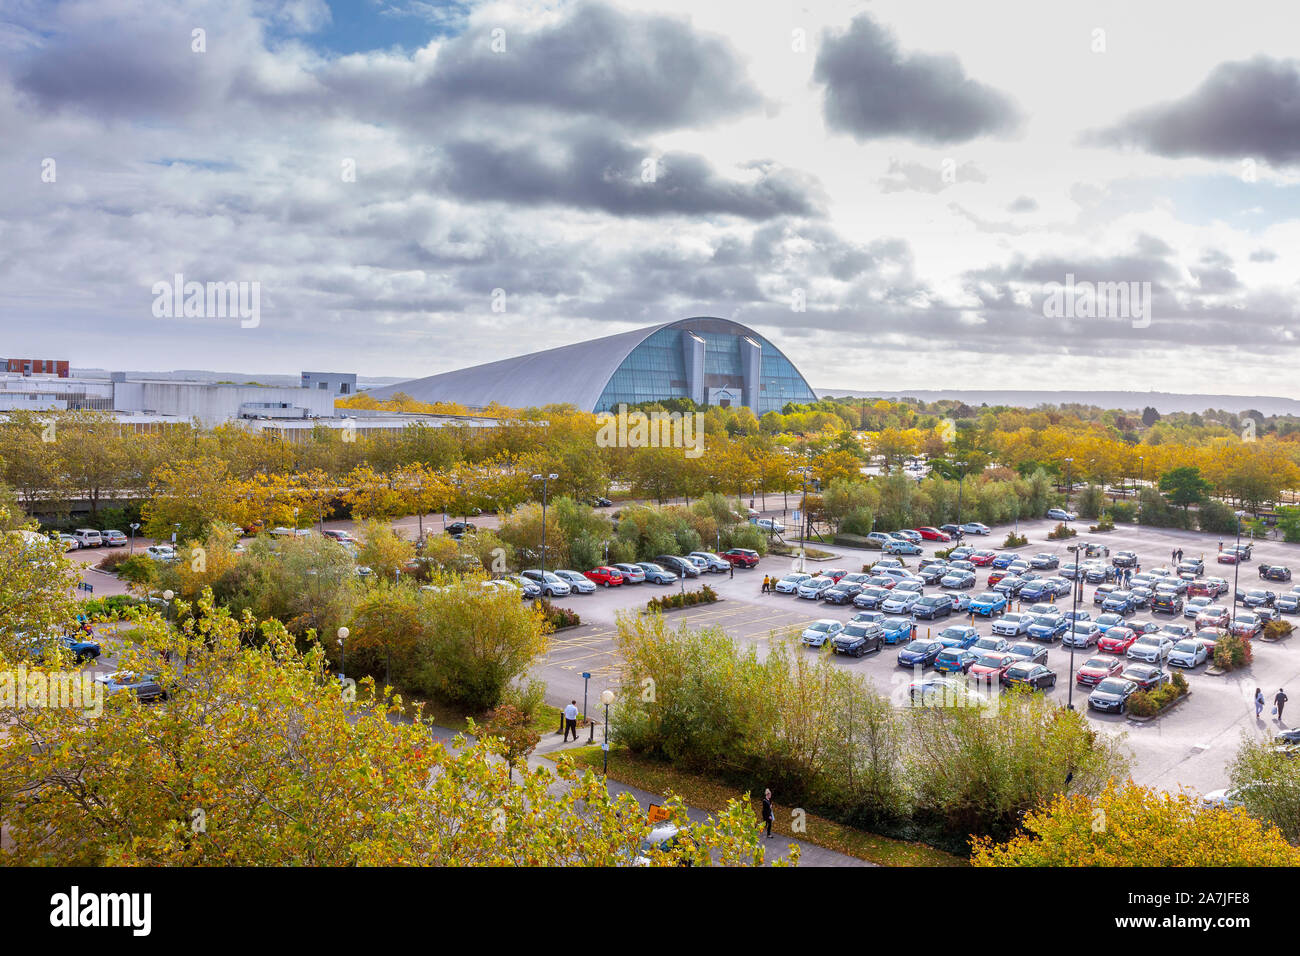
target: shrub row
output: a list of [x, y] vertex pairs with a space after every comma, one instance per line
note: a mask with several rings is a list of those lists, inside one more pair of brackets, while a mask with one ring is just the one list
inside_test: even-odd
[[660, 611], [713, 603], [719, 599], [717, 593], [706, 583], [701, 590], [680, 592], [653, 598], [647, 603], [647, 611]]

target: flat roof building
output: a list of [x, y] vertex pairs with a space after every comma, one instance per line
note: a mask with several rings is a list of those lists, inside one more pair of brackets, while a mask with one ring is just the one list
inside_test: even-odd
[[458, 403], [474, 410], [495, 402], [515, 409], [567, 403], [592, 412], [611, 411], [619, 405], [687, 398], [701, 405], [744, 405], [760, 416], [792, 402], [816, 402], [816, 395], [800, 372], [775, 345], [748, 327], [720, 317], [695, 317], [511, 358], [367, 391], [380, 400], [402, 392], [421, 403]]

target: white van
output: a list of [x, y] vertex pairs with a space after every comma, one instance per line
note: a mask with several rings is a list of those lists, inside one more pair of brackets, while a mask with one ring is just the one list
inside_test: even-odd
[[78, 529], [72, 534], [81, 548], [87, 548], [102, 547], [104, 542], [100, 531], [92, 529]]

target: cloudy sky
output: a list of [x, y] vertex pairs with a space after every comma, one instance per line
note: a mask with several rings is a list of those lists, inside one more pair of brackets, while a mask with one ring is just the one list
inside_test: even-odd
[[[1300, 195], [1300, 62], [1292, 58], [1300, 14], [1275, 3], [1107, 2], [722, 2], [434, 2], [427, 0], [317, 0], [192, 2], [0, 0], [0, 355], [70, 358], [79, 367], [295, 372], [307, 368], [414, 377], [692, 315], [721, 315], [754, 326], [785, 350], [818, 388], [1116, 388], [1300, 396], [1296, 336]], [[250, 329], [231, 317], [155, 317], [153, 287], [179, 273], [196, 282], [259, 282], [260, 324]], [[1076, 282], [1151, 283], [1150, 317], [1045, 315], [1045, 298], [1071, 274]]]

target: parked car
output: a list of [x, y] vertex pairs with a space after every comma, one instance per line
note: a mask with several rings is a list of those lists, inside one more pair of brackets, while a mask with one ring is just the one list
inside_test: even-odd
[[965, 589], [973, 587], [976, 583], [976, 577], [974, 573], [965, 570], [955, 569], [941, 578], [938, 585], [942, 588], [953, 589]]
[[933, 527], [921, 527], [916, 529], [923, 539], [933, 541], [947, 542], [952, 540], [952, 536], [945, 532]]
[[1026, 631], [1026, 635], [1033, 640], [1050, 643], [1063, 635], [1069, 626], [1069, 622], [1061, 615], [1034, 614], [1031, 622]]
[[1018, 597], [1021, 602], [1036, 603], [1056, 596], [1055, 588], [1045, 579], [1036, 579], [1023, 582]]
[[1105, 679], [1119, 675], [1125, 667], [1123, 658], [1098, 655], [1088, 658], [1076, 671], [1076, 684], [1082, 686], [1095, 686]]
[[624, 580], [624, 584], [639, 584], [646, 582], [646, 575], [645, 571], [639, 564], [631, 563], [616, 563], [611, 566], [620, 572], [623, 576]]
[[993, 621], [991, 627], [992, 633], [1004, 636], [1016, 637], [1027, 632], [1034, 622], [1034, 615], [1023, 612], [1008, 612], [998, 619]]
[[1011, 645], [1007, 652], [1021, 660], [1033, 663], [1046, 663], [1048, 658], [1048, 649], [1042, 645], [1027, 641], [1022, 641]]
[[169, 545], [153, 545], [145, 548], [145, 554], [156, 561], [167, 562], [176, 561], [178, 557], [174, 548]]
[[902, 590], [901, 587], [895, 589], [881, 605], [881, 609], [888, 614], [910, 614], [921, 596], [913, 591]]
[[94, 679], [102, 688], [105, 694], [124, 693], [133, 693], [140, 702], [144, 703], [167, 700], [167, 694], [155, 675], [138, 675], [124, 670], [109, 674], [97, 674]]
[[1081, 648], [1087, 648], [1096, 644], [1101, 636], [1101, 631], [1094, 621], [1073, 621], [1062, 636], [1062, 645]]
[[944, 645], [937, 640], [914, 640], [910, 642], [899, 651], [897, 657], [898, 666], [924, 668], [932, 665], [944, 649]]
[[946, 646], [936, 657], [933, 665], [935, 670], [941, 673], [966, 673], [979, 657], [980, 655], [973, 651], [963, 647]]
[[783, 534], [786, 530], [784, 525], [779, 520], [764, 518], [755, 518], [750, 521], [762, 530], [772, 533], [779, 534]]
[[1168, 682], [1171, 678], [1158, 664], [1136, 663], [1130, 663], [1124, 669], [1120, 676], [1124, 679], [1134, 682], [1140, 690], [1151, 691]]
[[79, 549], [81, 545], [78, 539], [72, 535], [60, 533], [51, 535], [51, 540], [65, 552]]
[[1279, 594], [1274, 604], [1274, 608], [1280, 613], [1293, 614], [1300, 613], [1300, 592], [1291, 591]]
[[1138, 638], [1138, 633], [1128, 626], [1118, 626], [1110, 628], [1099, 637], [1097, 644], [1098, 650], [1111, 654], [1122, 655]]
[[652, 562], [667, 570], [672, 572], [679, 578], [697, 578], [700, 574], [700, 570], [695, 564], [675, 555], [662, 554], [652, 558]]
[[1182, 598], [1174, 591], [1161, 588], [1157, 590], [1150, 602], [1150, 608], [1153, 613], [1158, 612], [1177, 614], [1181, 613], [1183, 606]]
[[889, 533], [889, 536], [900, 539], [919, 544], [923, 540], [919, 532], [909, 529], [901, 529]]
[[1049, 508], [1046, 514], [1046, 518], [1063, 522], [1069, 522], [1077, 519], [1077, 514], [1058, 508]]
[[804, 644], [819, 648], [829, 640], [833, 638], [843, 630], [844, 624], [836, 620], [828, 619], [821, 619], [813, 622], [801, 633], [801, 639]]
[[[100, 658], [102, 651], [101, 644], [91, 639], [90, 633], [82, 631], [74, 635], [56, 635], [51, 640], [78, 663], [83, 663]], [[36, 641], [32, 647], [32, 659], [39, 663], [44, 662], [46, 650], [50, 641]]]
[[849, 622], [831, 640], [833, 651], [838, 654], [847, 654], [859, 658], [872, 651], [879, 651], [883, 645], [883, 629], [877, 624], [870, 624]]
[[[582, 594], [595, 593], [596, 585], [584, 575], [574, 570], [557, 570], [554, 574], [569, 585], [571, 593]], [[667, 575], [667, 571], [663, 573], [669, 580], [673, 580], [671, 575]]]
[[702, 560], [707, 571], [714, 573], [729, 573], [733, 564], [714, 552], [700, 551], [693, 551], [689, 553], [688, 558]]
[[1176, 665], [1181, 667], [1192, 668], [1208, 660], [1208, 649], [1203, 642], [1193, 639], [1186, 639], [1176, 643], [1168, 655], [1168, 664], [1172, 666]]
[[1291, 571], [1288, 567], [1277, 565], [1260, 564], [1259, 569], [1259, 577], [1266, 580], [1283, 581], [1283, 582], [1290, 581], [1292, 577]]
[[988, 535], [992, 532], [989, 527], [979, 522], [967, 522], [960, 525], [960, 529], [964, 534], [983, 535]]
[[114, 547], [126, 546], [129, 542], [128, 536], [117, 530], [110, 529], [102, 532], [102, 538], [105, 546]]
[[74, 530], [73, 535], [81, 548], [95, 548], [103, 546], [103, 537], [99, 530], [82, 528]]
[[918, 555], [923, 553], [920, 545], [907, 541], [899, 539], [892, 539], [884, 544], [882, 549], [886, 554], [897, 555]]
[[1138, 689], [1138, 685], [1121, 677], [1111, 677], [1102, 680], [1090, 694], [1088, 700], [1089, 708], [1104, 712], [1122, 714], [1126, 711], [1129, 697]]
[[974, 565], [978, 567], [985, 567], [990, 566], [997, 557], [997, 553], [991, 550], [983, 549], [971, 553], [967, 559]]
[[1112, 564], [1118, 568], [1132, 568], [1138, 566], [1138, 558], [1135, 552], [1128, 550], [1120, 550], [1115, 553], [1112, 558]]
[[1219, 552], [1216, 557], [1217, 563], [1230, 565], [1244, 563], [1250, 560], [1251, 556], [1251, 545], [1243, 545], [1237, 546], [1230, 546]]
[[969, 670], [970, 676], [992, 682], [1001, 680], [1008, 668], [1017, 663], [1018, 659], [1014, 656], [1004, 651], [990, 651], [982, 654]]
[[1158, 632], [1150, 634], [1145, 634], [1138, 638], [1125, 652], [1128, 659], [1158, 664], [1164, 661], [1172, 650], [1175, 642], [1168, 636]]
[[852, 600], [853, 605], [859, 608], [871, 610], [880, 608], [884, 601], [891, 593], [890, 589], [873, 586], [864, 586]]
[[553, 572], [548, 571], [543, 573], [540, 569], [529, 569], [521, 572], [522, 576], [531, 581], [539, 587], [543, 597], [562, 597], [569, 596], [572, 590], [571, 586], [563, 579]]
[[1030, 567], [1039, 570], [1049, 570], [1058, 568], [1060, 563], [1059, 557], [1054, 554], [1044, 552], [1036, 554], [1030, 558], [1029, 563]]
[[953, 611], [952, 600], [946, 595], [921, 596], [913, 605], [911, 612], [916, 619], [934, 620], [949, 616]]
[[1263, 589], [1251, 589], [1244, 592], [1237, 592], [1237, 602], [1251, 609], [1272, 606], [1276, 599], [1276, 593], [1272, 591]]
[[1005, 612], [1007, 607], [1007, 597], [995, 591], [986, 591], [971, 601], [970, 608], [973, 613], [986, 617], [992, 617]]
[[893, 645], [911, 641], [915, 637], [917, 629], [915, 623], [909, 619], [897, 617], [889, 617], [880, 622], [884, 641], [888, 645]]
[[1184, 602], [1183, 617], [1194, 621], [1201, 612], [1207, 607], [1211, 606], [1213, 602], [1211, 598], [1207, 596], [1199, 596], [1190, 598]]
[[618, 586], [622, 585], [624, 581], [622, 573], [612, 566], [599, 566], [585, 572], [585, 576], [595, 584], [605, 587]]
[[721, 557], [736, 567], [745, 568], [752, 568], [757, 566], [761, 560], [758, 552], [750, 549], [742, 548], [733, 548], [721, 553]]
[[1036, 690], [1048, 690], [1055, 687], [1057, 680], [1057, 674], [1042, 664], [1029, 661], [1018, 660], [1005, 669], [1000, 678], [1002, 685], [1009, 687], [1021, 686]]
[[445, 529], [445, 533], [454, 539], [459, 540], [467, 533], [476, 533], [476, 526], [471, 523], [460, 521], [456, 521], [448, 524]]
[[852, 604], [853, 599], [864, 589], [861, 584], [846, 580], [842, 580], [823, 592], [822, 599], [828, 603], [838, 605]]

